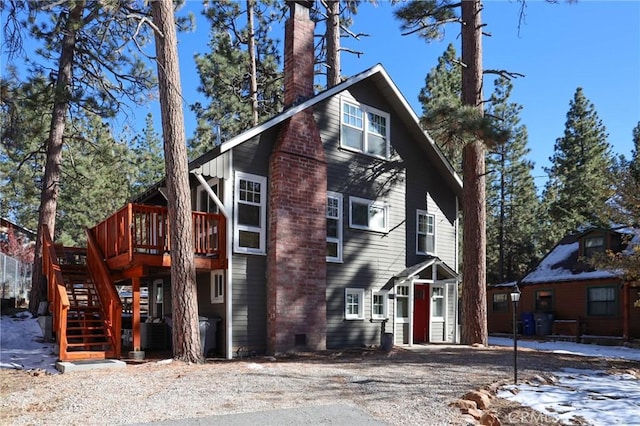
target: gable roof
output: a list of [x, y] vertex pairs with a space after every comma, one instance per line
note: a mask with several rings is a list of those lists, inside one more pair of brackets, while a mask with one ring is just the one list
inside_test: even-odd
[[378, 64], [348, 79], [337, 85], [323, 91], [305, 101], [291, 107], [263, 123], [248, 130], [228, 140], [189, 163], [189, 170], [194, 173], [204, 164], [220, 155], [276, 126], [302, 111], [324, 101], [358, 83], [368, 80], [378, 87], [389, 103], [397, 110], [402, 112], [399, 117], [411, 135], [420, 142], [428, 157], [445, 179], [450, 188], [454, 191], [461, 201], [462, 197], [462, 182], [449, 162], [444, 156], [431, 137], [421, 128], [418, 117], [381, 64]]
[[628, 230], [605, 230], [598, 228], [594, 228], [581, 233], [572, 234], [565, 237], [544, 257], [534, 270], [527, 274], [521, 281], [522, 284], [530, 284], [560, 282], [589, 280], [614, 278], [619, 278], [622, 273], [596, 269], [589, 265], [581, 261], [580, 250], [580, 239], [587, 235], [599, 230], [610, 233], [621, 234], [628, 234]]

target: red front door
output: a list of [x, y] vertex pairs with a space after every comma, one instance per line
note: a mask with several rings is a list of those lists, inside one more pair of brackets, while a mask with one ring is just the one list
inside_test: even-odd
[[416, 284], [414, 290], [414, 302], [413, 325], [413, 343], [421, 343], [428, 342], [429, 322], [429, 311], [430, 305], [429, 290], [429, 286]]

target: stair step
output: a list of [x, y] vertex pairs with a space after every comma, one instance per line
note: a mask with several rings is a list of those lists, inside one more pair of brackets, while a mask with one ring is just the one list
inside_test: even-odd
[[109, 343], [105, 341], [100, 341], [102, 342], [92, 342], [72, 343], [67, 343], [67, 348], [83, 348], [97, 346], [104, 346], [109, 344]]
[[67, 327], [67, 330], [70, 331], [77, 331], [82, 330], [80, 331], [87, 330], [85, 331], [94, 330], [104, 330], [104, 327], [100, 326], [92, 326], [80, 327], [76, 327], [70, 326], [72, 327]]

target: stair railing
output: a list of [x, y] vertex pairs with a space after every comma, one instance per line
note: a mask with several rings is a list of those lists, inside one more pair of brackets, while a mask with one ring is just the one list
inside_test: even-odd
[[42, 226], [43, 264], [43, 275], [47, 278], [48, 290], [48, 298], [53, 316], [53, 328], [59, 348], [59, 358], [63, 361], [67, 359], [67, 316], [70, 305], [69, 299], [58, 262], [55, 247], [50, 235], [47, 224]]
[[107, 337], [110, 341], [114, 352], [106, 355], [119, 358], [121, 354], [121, 336], [122, 304], [114, 283], [104, 260], [104, 256], [99, 248], [91, 230], [87, 229], [87, 269], [96, 289], [98, 295], [103, 316], [105, 319], [105, 326]]

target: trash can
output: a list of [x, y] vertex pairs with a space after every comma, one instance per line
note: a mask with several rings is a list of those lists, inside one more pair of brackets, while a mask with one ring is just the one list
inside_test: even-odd
[[535, 313], [535, 319], [536, 335], [541, 336], [546, 336], [551, 334], [551, 328], [553, 321], [553, 314], [547, 313]]
[[203, 356], [206, 356], [206, 348], [207, 342], [208, 332], [211, 327], [210, 321], [208, 317], [199, 316], [199, 324], [200, 338], [201, 348]]
[[523, 334], [527, 336], [532, 336], [536, 334], [536, 331], [534, 319], [534, 314], [530, 312], [523, 312], [522, 314], [522, 318]]

